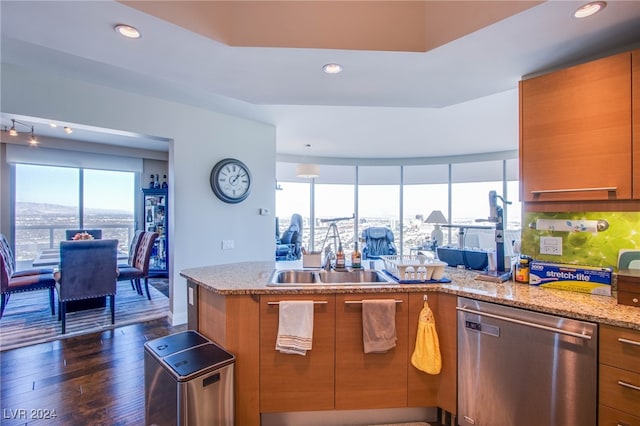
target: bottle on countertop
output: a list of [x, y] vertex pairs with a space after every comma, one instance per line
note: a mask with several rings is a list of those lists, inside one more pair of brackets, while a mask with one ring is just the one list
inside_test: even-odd
[[354, 249], [351, 255], [351, 264], [352, 268], [360, 268], [362, 267], [361, 260], [361, 254], [358, 249], [358, 244], [356, 240], [354, 247]]
[[343, 250], [342, 244], [340, 242], [338, 250], [336, 253], [336, 262], [335, 267], [338, 269], [344, 269], [346, 265], [345, 258], [345, 254]]
[[515, 270], [515, 281], [517, 282], [529, 284], [529, 273], [530, 271], [529, 266], [530, 258], [523, 256], [521, 256], [516, 265]]
[[166, 189], [167, 187], [168, 189], [167, 176], [165, 175], [163, 175], [163, 179], [162, 188]]

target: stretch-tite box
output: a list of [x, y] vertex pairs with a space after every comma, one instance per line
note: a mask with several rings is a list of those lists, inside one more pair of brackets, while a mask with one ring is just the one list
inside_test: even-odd
[[553, 288], [600, 295], [611, 296], [611, 287], [613, 268], [607, 267], [596, 267], [566, 264], [536, 261], [532, 261], [530, 265], [530, 271], [529, 284], [549, 288]]

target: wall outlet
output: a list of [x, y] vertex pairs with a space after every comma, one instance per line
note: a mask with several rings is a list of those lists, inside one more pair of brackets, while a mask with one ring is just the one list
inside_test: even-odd
[[234, 240], [222, 240], [222, 250], [227, 250], [234, 249], [235, 244]]
[[562, 255], [562, 237], [540, 237], [540, 254], [557, 255]]

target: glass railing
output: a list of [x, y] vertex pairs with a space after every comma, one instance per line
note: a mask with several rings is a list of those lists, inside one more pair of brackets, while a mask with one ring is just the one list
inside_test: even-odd
[[[78, 226], [70, 225], [21, 225], [15, 227], [15, 253], [16, 261], [25, 264], [34, 260], [39, 252], [44, 249], [58, 247], [60, 241], [66, 240], [65, 233], [65, 229], [76, 229]], [[134, 228], [133, 224], [113, 224], [85, 225], [85, 229], [102, 229], [102, 239], [118, 239], [118, 250], [124, 252], [128, 252], [129, 244], [134, 233]]]

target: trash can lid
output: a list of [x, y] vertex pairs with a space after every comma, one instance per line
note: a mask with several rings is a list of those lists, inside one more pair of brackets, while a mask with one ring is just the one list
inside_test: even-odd
[[189, 348], [201, 345], [211, 341], [197, 332], [192, 330], [188, 330], [152, 340], [145, 343], [145, 346], [158, 357], [161, 358]]
[[167, 356], [163, 360], [177, 375], [178, 380], [186, 380], [215, 369], [220, 368], [233, 362], [234, 356], [213, 343], [208, 343]]

